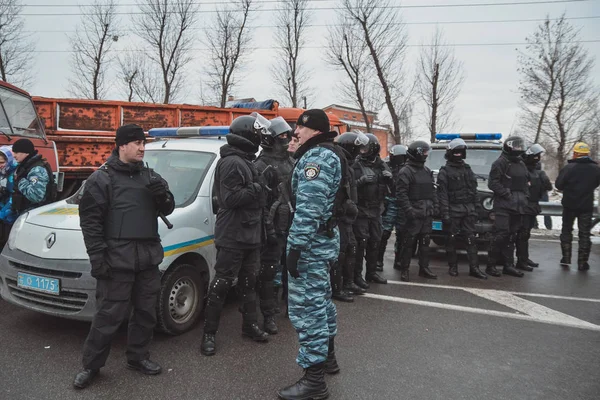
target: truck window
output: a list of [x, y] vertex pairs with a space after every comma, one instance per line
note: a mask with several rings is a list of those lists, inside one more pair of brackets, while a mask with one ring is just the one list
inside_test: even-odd
[[[474, 173], [483, 177], [488, 178], [492, 163], [501, 155], [501, 149], [467, 149], [467, 157], [465, 161], [470, 165]], [[439, 171], [440, 167], [446, 164], [445, 154], [446, 150], [444, 149], [432, 149], [427, 159], [426, 164], [429, 168], [435, 171]]]
[[4, 130], [6, 134], [11, 135], [24, 136], [38, 138], [44, 138], [43, 130], [41, 129], [34, 105], [30, 98], [22, 94], [14, 92], [4, 87], [0, 87], [0, 100], [4, 109], [0, 118], [0, 130]]

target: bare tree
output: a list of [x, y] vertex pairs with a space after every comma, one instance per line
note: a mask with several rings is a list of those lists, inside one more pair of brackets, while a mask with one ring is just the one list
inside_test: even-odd
[[393, 134], [396, 142], [400, 142], [400, 130], [399, 115], [396, 106], [401, 98], [405, 96], [404, 90], [405, 82], [404, 61], [407, 42], [408, 37], [400, 15], [396, 8], [391, 8], [391, 0], [342, 0], [341, 14], [346, 18], [356, 22], [370, 54], [373, 71], [383, 92], [385, 101], [393, 126]]
[[424, 46], [421, 51], [418, 63], [418, 69], [417, 90], [420, 97], [427, 107], [427, 123], [430, 133], [430, 141], [434, 143], [436, 133], [447, 129], [452, 123], [454, 104], [464, 81], [463, 64], [455, 56], [454, 49], [445, 43], [442, 30], [436, 28], [430, 46]]
[[309, 0], [284, 0], [277, 14], [277, 27], [275, 31], [275, 41], [277, 44], [277, 57], [272, 69], [275, 83], [280, 87], [287, 98], [290, 102], [292, 107], [298, 107], [301, 94], [305, 96], [310, 89], [308, 87], [308, 72], [300, 60], [300, 53], [306, 42], [305, 38], [309, 18], [306, 8]]
[[250, 48], [251, 36], [247, 25], [249, 16], [252, 9], [252, 0], [239, 0], [235, 3], [239, 8], [227, 7], [217, 10], [216, 17], [207, 33], [206, 40], [210, 55], [210, 61], [206, 68], [209, 81], [209, 86], [219, 103], [220, 107], [224, 107], [230, 92], [236, 84], [236, 74], [240, 68], [240, 63], [248, 52]]
[[116, 7], [114, 0], [97, 0], [89, 7], [81, 7], [83, 15], [82, 20], [74, 35], [69, 38], [73, 53], [71, 59], [71, 68], [73, 76], [69, 79], [70, 85], [69, 91], [74, 96], [97, 100], [103, 98], [106, 92], [105, 75], [111, 61], [110, 51], [113, 43], [118, 41], [119, 35], [116, 28], [117, 24]]
[[141, 13], [134, 21], [138, 35], [150, 48], [148, 57], [154, 64], [149, 73], [152, 74], [155, 68], [162, 84], [161, 92], [162, 102], [167, 104], [175, 100], [183, 86], [183, 73], [186, 66], [192, 59], [191, 45], [194, 39], [189, 29], [197, 22], [198, 1], [194, 0], [141, 0], [139, 6]]
[[579, 32], [570, 25], [563, 14], [557, 21], [551, 22], [548, 17], [528, 40], [529, 45], [526, 51], [519, 54], [519, 71], [522, 77], [520, 85], [522, 106], [524, 110], [522, 121], [525, 130], [535, 128], [533, 137], [535, 141], [549, 143], [560, 168], [566, 163], [567, 156], [576, 142], [588, 138], [592, 138], [594, 125], [589, 123], [592, 119], [598, 104], [598, 90], [591, 79], [594, 63], [593, 59], [579, 41]]
[[121, 82], [121, 90], [126, 96], [128, 101], [139, 101], [156, 103], [160, 101], [163, 94], [161, 77], [150, 68], [146, 61], [145, 53], [131, 49], [122, 53], [118, 59], [119, 69], [117, 73], [119, 81]]
[[33, 76], [32, 70], [34, 45], [23, 32], [24, 22], [20, 14], [22, 10], [22, 6], [19, 0], [0, 0], [0, 78], [5, 81], [20, 86], [24, 87], [31, 83]]

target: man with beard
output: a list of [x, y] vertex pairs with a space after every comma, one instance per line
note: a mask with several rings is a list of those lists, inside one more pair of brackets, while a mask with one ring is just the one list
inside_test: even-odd
[[463, 235], [466, 240], [467, 255], [469, 262], [469, 275], [481, 279], [487, 279], [486, 275], [480, 271], [478, 259], [477, 246], [475, 239], [475, 224], [477, 220], [477, 178], [469, 165], [464, 161], [467, 155], [467, 145], [463, 139], [457, 138], [449, 142], [445, 156], [447, 163], [441, 167], [437, 179], [440, 212], [442, 217], [443, 229], [448, 233], [446, 247], [446, 251], [449, 267], [449, 274], [454, 277], [458, 275], [458, 260], [456, 250], [457, 235]]
[[254, 163], [258, 170], [263, 176], [268, 188], [269, 188], [264, 213], [264, 220], [266, 231], [266, 240], [261, 249], [261, 265], [258, 275], [257, 289], [260, 301], [260, 308], [264, 318], [264, 330], [269, 334], [277, 334], [278, 330], [275, 321], [275, 317], [277, 305], [277, 296], [274, 284], [275, 277], [283, 271], [281, 262], [291, 215], [291, 211], [287, 203], [279, 201], [279, 185], [287, 181], [291, 173], [294, 163], [287, 152], [292, 133], [292, 129], [281, 116], [271, 120], [267, 134], [262, 134], [261, 142], [262, 151]]
[[[377, 274], [377, 261], [382, 232], [382, 224], [381, 217], [383, 210], [383, 202], [385, 197], [389, 192], [389, 188], [392, 184], [392, 172], [379, 156], [380, 146], [377, 137], [372, 134], [367, 134], [369, 141], [366, 149], [362, 150], [353, 167], [356, 180], [358, 195], [358, 215], [354, 225], [354, 231], [357, 242], [357, 252], [355, 270], [355, 284], [364, 289], [369, 289], [368, 281], [380, 284], [387, 284], [387, 280]], [[366, 259], [366, 271], [364, 280], [362, 276], [363, 259]]]
[[202, 338], [201, 351], [202, 355], [211, 356], [215, 354], [215, 336], [219, 327], [220, 316], [226, 297], [236, 277], [238, 277], [237, 288], [242, 300], [241, 310], [243, 315], [242, 335], [258, 342], [268, 342], [268, 334], [259, 328], [257, 321], [256, 302], [256, 273], [260, 264], [260, 250], [263, 227], [262, 222], [263, 208], [266, 203], [266, 190], [259, 180], [259, 174], [253, 162], [261, 140], [261, 135], [268, 135], [269, 121], [258, 114], [239, 117], [232, 121], [226, 144], [219, 149], [221, 157], [217, 163], [214, 180], [213, 195], [217, 197], [218, 207], [215, 226], [215, 244], [217, 251], [215, 267], [215, 275], [210, 285], [205, 313], [204, 333]]
[[[400, 254], [403, 232], [406, 222], [404, 213], [400, 212], [397, 202], [395, 189], [392, 187], [389, 195], [385, 197], [385, 202], [384, 213], [382, 217], [382, 222], [383, 232], [378, 255], [377, 268], [378, 272], [383, 270], [383, 261], [388, 241], [391, 236], [392, 231], [395, 227], [396, 238], [394, 256], [394, 269], [399, 269], [400, 261]], [[397, 180], [398, 174], [406, 162], [407, 154], [406, 156], [407, 147], [403, 145], [395, 145], [390, 149], [389, 164], [393, 177], [393, 183]]]

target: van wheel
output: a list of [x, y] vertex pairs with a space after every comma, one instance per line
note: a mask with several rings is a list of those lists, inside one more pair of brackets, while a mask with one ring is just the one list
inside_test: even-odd
[[173, 335], [179, 335], [191, 329], [198, 320], [204, 306], [204, 300], [206, 289], [206, 284], [199, 268], [189, 264], [179, 264], [168, 270], [163, 279], [159, 297], [157, 315], [158, 328], [164, 332]]

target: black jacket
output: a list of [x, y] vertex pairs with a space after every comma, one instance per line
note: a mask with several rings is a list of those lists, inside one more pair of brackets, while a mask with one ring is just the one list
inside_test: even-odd
[[263, 213], [263, 208], [266, 203], [265, 195], [259, 180], [258, 170], [252, 162], [255, 158], [254, 145], [248, 140], [238, 135], [228, 134], [226, 138], [228, 144], [221, 147], [220, 152], [221, 157], [216, 165], [214, 191], [217, 198], [219, 209], [216, 216], [215, 233], [215, 243], [217, 247], [240, 248], [246, 249], [260, 247], [263, 231], [262, 217]]
[[538, 202], [541, 200], [543, 193], [552, 190], [552, 185], [548, 177], [544, 171], [534, 166], [528, 166], [527, 166], [530, 176], [530, 182], [528, 204], [525, 209], [525, 213], [528, 215], [537, 215], [541, 213], [541, 208]]
[[437, 190], [441, 215], [443, 219], [462, 217], [470, 215], [476, 215], [476, 205], [478, 200], [477, 193], [477, 178], [470, 166], [463, 161], [458, 162], [452, 161], [447, 161], [445, 166], [442, 166], [437, 177]]
[[525, 214], [525, 209], [528, 204], [529, 171], [520, 157], [511, 157], [503, 153], [492, 165], [490, 172], [488, 186], [494, 193], [494, 212], [505, 215], [510, 214]]
[[[102, 260], [108, 264], [112, 269], [134, 271], [159, 265], [162, 261], [164, 254], [158, 233], [158, 223], [154, 224], [156, 232], [149, 232], [147, 239], [136, 240], [107, 238], [110, 211], [115, 201], [111, 198], [117, 185], [124, 187], [131, 184], [131, 179], [144, 186], [150, 183], [150, 179], [161, 179], [164, 185], [168, 188], [167, 182], [155, 172], [147, 169], [142, 163], [124, 163], [119, 160], [117, 151], [115, 149], [103, 167], [91, 174], [86, 181], [84, 191], [79, 204], [80, 223], [88, 255], [92, 263]], [[152, 202], [152, 210], [145, 210], [147, 215], [153, 215], [157, 221], [159, 211], [166, 215], [171, 214], [175, 206], [173, 195], [167, 190], [167, 196], [158, 203]], [[136, 203], [129, 206], [139, 208], [140, 204]], [[153, 196], [148, 189], [147, 196]]]
[[[381, 216], [384, 208], [384, 202], [385, 196], [389, 194], [392, 183], [392, 179], [384, 178], [383, 171], [391, 172], [387, 164], [378, 156], [373, 162], [366, 161], [358, 157], [352, 167], [357, 184], [358, 218], [377, 218]], [[375, 182], [360, 184], [359, 182], [360, 178], [367, 175], [376, 175]]]
[[395, 184], [397, 201], [400, 208], [406, 215], [407, 220], [415, 218], [420, 219], [434, 216], [438, 211], [438, 199], [436, 193], [432, 171], [422, 163], [411, 160], [410, 159], [400, 171], [397, 177]]
[[358, 212], [357, 204], [358, 200], [358, 195], [355, 174], [352, 165], [353, 162], [352, 155], [343, 148], [339, 147], [346, 160], [346, 171], [349, 188], [349, 198], [343, 206], [339, 220], [342, 224], [350, 225], [353, 224], [356, 219]]
[[593, 211], [593, 206], [594, 190], [600, 186], [600, 166], [589, 157], [576, 158], [578, 159], [569, 160], [567, 165], [562, 168], [555, 183], [556, 188], [563, 192], [562, 204], [564, 208], [585, 212]]

